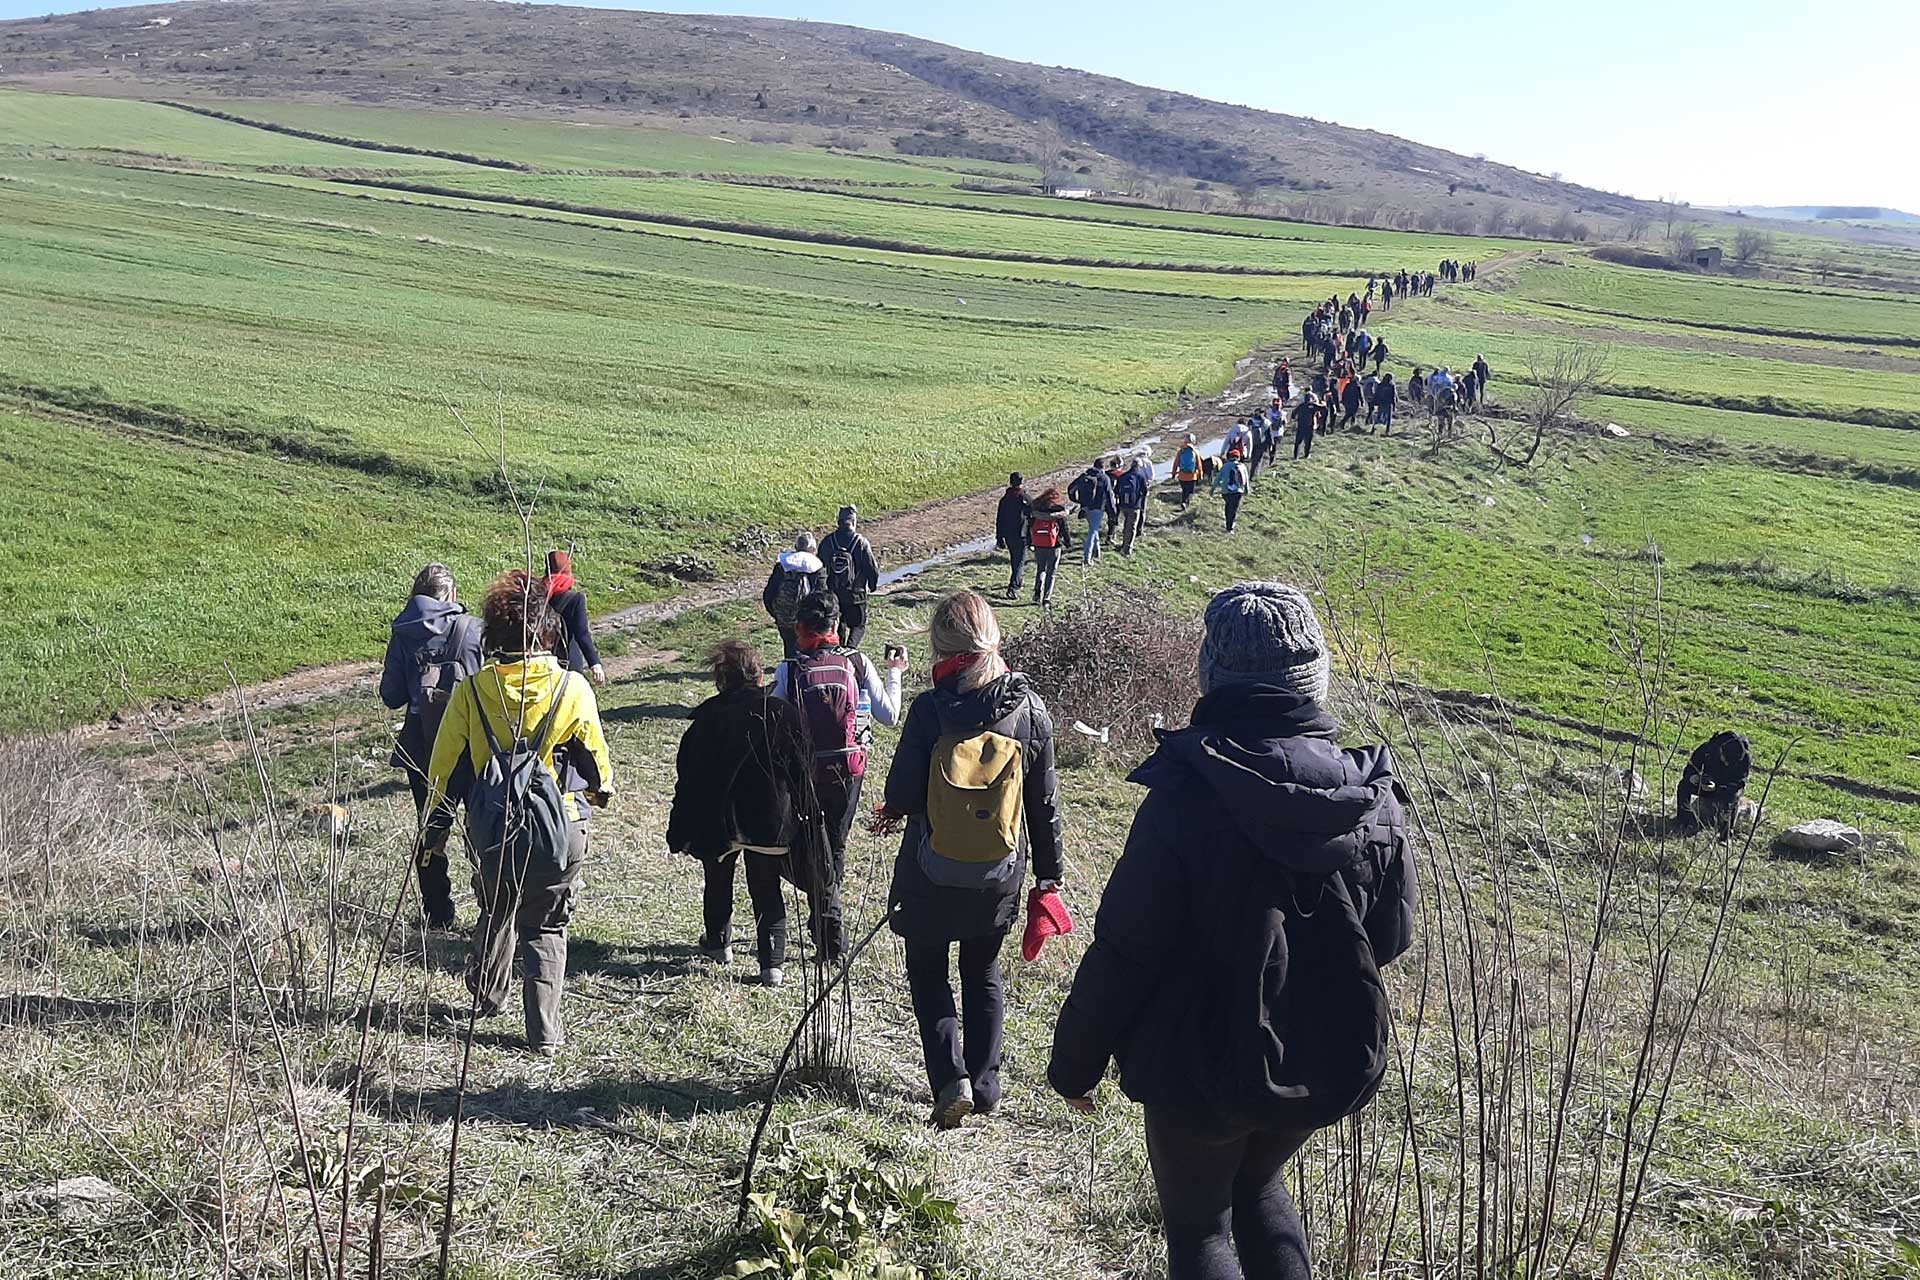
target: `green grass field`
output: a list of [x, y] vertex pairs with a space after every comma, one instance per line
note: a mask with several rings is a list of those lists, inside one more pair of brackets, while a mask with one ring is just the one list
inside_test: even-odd
[[[419, 562], [451, 563], [467, 594], [524, 554], [495, 458], [536, 502], [535, 544], [571, 544], [597, 610], [680, 594], [675, 557], [754, 586], [771, 544], [857, 500], [885, 543], [888, 517], [1087, 457], [1162, 413], [1225, 426], [1206, 403], [1250, 350], [1292, 346], [1304, 307], [1381, 269], [1480, 256], [1483, 278], [1375, 318], [1399, 369], [1489, 355], [1499, 405], [1524, 406], [1527, 353], [1573, 339], [1610, 345], [1608, 382], [1576, 415], [1632, 434], [1550, 430], [1534, 467], [1501, 466], [1475, 426], [1434, 452], [1409, 405], [1393, 438], [1339, 432], [1261, 477], [1231, 540], [1214, 502], [1153, 503], [1138, 555], [1065, 571], [1061, 603], [1118, 592], [1185, 618], [1238, 578], [1321, 583], [1345, 671], [1392, 671], [1423, 708], [1390, 731], [1418, 789], [1428, 890], [1420, 948], [1392, 973], [1403, 1062], [1363, 1125], [1328, 1134], [1297, 1163], [1329, 1276], [1348, 1210], [1365, 1220], [1361, 1274], [1521, 1274], [1511, 1259], [1471, 1262], [1473, 1140], [1533, 1152], [1550, 1092], [1567, 994], [1590, 944], [1606, 955], [1592, 1036], [1579, 1058], [1561, 1229], [1592, 1225], [1631, 1127], [1637, 1004], [1666, 971], [1647, 940], [1681, 921], [1678, 982], [1701, 960], [1720, 891], [1710, 842], [1660, 840], [1673, 772], [1650, 757], [1624, 827], [1595, 826], [1594, 768], [1640, 709], [1629, 648], [1657, 624], [1664, 751], [1738, 727], [1765, 762], [1790, 751], [1730, 903], [1722, 967], [1687, 1041], [1622, 1270], [1637, 1280], [1885, 1280], [1916, 1275], [1920, 838], [1920, 371], [1910, 359], [1912, 254], [1841, 245], [1842, 284], [1811, 281], [1821, 241], [1782, 238], [1783, 280], [1677, 275], [1602, 264], [1579, 249], [1081, 205], [957, 189], [995, 166], [877, 158], [648, 129], [355, 107], [217, 102], [211, 108], [330, 135], [509, 160], [531, 173], [305, 140], [152, 104], [0, 92], [0, 569], [1, 730], [49, 729], [342, 660], [374, 657]], [[357, 692], [262, 709], [250, 726], [185, 719], [162, 747], [121, 734], [82, 758], [60, 737], [0, 740], [9, 875], [0, 956], [15, 979], [0, 1019], [0, 1187], [90, 1172], [130, 1189], [137, 1209], [81, 1229], [6, 1202], [0, 1266], [22, 1276], [297, 1274], [309, 1227], [297, 1140], [333, 1150], [360, 1080], [359, 1150], [380, 1155], [388, 1276], [434, 1273], [437, 1213], [462, 1043], [461, 938], [383, 937], [414, 820], [385, 762], [390, 718]], [[599, 694], [619, 777], [574, 925], [566, 1055], [530, 1062], [507, 1021], [483, 1023], [474, 1046], [452, 1271], [471, 1280], [713, 1280], [754, 1247], [732, 1229], [734, 1187], [771, 1064], [803, 1001], [695, 961], [696, 876], [662, 841], [681, 717], [708, 687], [693, 659], [721, 634], [777, 643], [752, 594], [611, 637], [620, 675]], [[902, 1247], [947, 1280], [1156, 1276], [1160, 1236], [1135, 1114], [1117, 1099], [1086, 1123], [1043, 1094], [1046, 1039], [1139, 791], [1124, 779], [1138, 753], [1068, 731], [1063, 791], [1079, 934], [1010, 969], [1008, 1107], [948, 1139], [926, 1130], [917, 1043], [888, 934], [855, 971], [863, 1095], [798, 1087], [775, 1110], [811, 1153], [931, 1179], [959, 1219]], [[1004, 583], [998, 556], [964, 555], [879, 598], [869, 645], [903, 643], [924, 686], [926, 617], [940, 591]], [[1801, 862], [1765, 850], [1780, 825], [1817, 815], [1853, 821], [1879, 839], [1856, 857]], [[850, 854], [852, 915], [879, 921], [889, 845], [861, 832]], [[858, 183], [881, 199], [619, 171]], [[319, 801], [352, 808], [348, 839], [312, 839], [300, 814]], [[1349, 741], [1388, 703], [1342, 688]], [[353, 1271], [366, 1273], [375, 1203], [355, 1201]], [[620, 218], [510, 204], [512, 194], [625, 211]], [[466, 194], [425, 195], [340, 180], [377, 174]], [[1360, 1203], [1344, 1180], [1358, 1167], [1394, 1184]], [[1571, 1249], [1566, 1275], [1605, 1273], [1592, 1243]], [[1587, 937], [1609, 884], [1630, 902]], [[1067, 265], [1048, 257], [1220, 268]]]

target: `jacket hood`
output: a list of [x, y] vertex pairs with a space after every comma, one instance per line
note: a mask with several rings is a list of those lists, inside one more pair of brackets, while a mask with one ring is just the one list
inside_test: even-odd
[[784, 570], [811, 575], [822, 571], [824, 564], [815, 553], [794, 550], [790, 550], [778, 557], [777, 565]]
[[[486, 695], [499, 695], [507, 725], [521, 727], [521, 732], [531, 737], [538, 725], [538, 718], [544, 715], [569, 674], [552, 654], [541, 654], [522, 661], [500, 661], [484, 667], [469, 680], [484, 681]], [[529, 708], [538, 714], [530, 715], [522, 708]]]
[[455, 619], [465, 614], [465, 610], [460, 604], [442, 601], [430, 596], [413, 595], [391, 626], [395, 638], [419, 643], [445, 634], [452, 626]]
[[977, 728], [995, 723], [1013, 712], [1028, 695], [1030, 684], [1022, 673], [1010, 673], [976, 689], [962, 692], [957, 687], [957, 676], [934, 686], [931, 695], [943, 733]]
[[1314, 701], [1275, 687], [1233, 687], [1201, 698], [1188, 729], [1161, 733], [1159, 750], [1133, 773], [1131, 780], [1149, 787], [1203, 785], [1213, 793], [1218, 808], [1261, 855], [1294, 872], [1326, 875], [1366, 857], [1367, 845], [1382, 838], [1381, 829], [1403, 827], [1406, 821], [1390, 751], [1383, 745], [1344, 750], [1331, 738], [1337, 722]]

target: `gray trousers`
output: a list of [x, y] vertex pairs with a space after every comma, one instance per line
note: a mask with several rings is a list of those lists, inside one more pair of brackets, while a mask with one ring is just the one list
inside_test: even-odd
[[567, 961], [567, 931], [582, 885], [587, 842], [587, 824], [578, 821], [569, 828], [569, 863], [563, 871], [549, 862], [511, 868], [481, 857], [474, 867], [472, 885], [480, 910], [465, 978], [483, 1016], [500, 1012], [505, 1006], [516, 960], [520, 969], [527, 1040], [531, 1047], [560, 1046], [565, 1039], [560, 1007]]

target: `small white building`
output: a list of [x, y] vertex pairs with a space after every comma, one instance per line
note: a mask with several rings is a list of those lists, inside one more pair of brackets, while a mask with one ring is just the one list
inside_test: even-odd
[[1091, 198], [1093, 194], [1093, 189], [1086, 187], [1058, 187], [1051, 190], [1050, 194], [1057, 198], [1085, 200]]

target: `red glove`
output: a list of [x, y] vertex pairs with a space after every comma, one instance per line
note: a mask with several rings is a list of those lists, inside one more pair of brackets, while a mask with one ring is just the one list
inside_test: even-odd
[[1027, 910], [1027, 922], [1023, 937], [1022, 948], [1023, 959], [1030, 962], [1037, 959], [1047, 939], [1054, 936], [1069, 934], [1074, 931], [1073, 920], [1064, 902], [1056, 889], [1035, 887], [1029, 894]]

